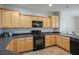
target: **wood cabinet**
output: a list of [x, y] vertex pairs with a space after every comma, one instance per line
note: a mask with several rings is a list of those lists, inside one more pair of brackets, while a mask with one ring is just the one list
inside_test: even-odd
[[11, 23], [11, 27], [14, 28], [18, 28], [19, 26], [19, 12], [17, 11], [12, 11], [12, 17], [11, 21], [12, 19]]
[[59, 36], [57, 34], [56, 39], [56, 44], [61, 47], [67, 50], [68, 51], [70, 51], [70, 41], [69, 37]]
[[56, 35], [56, 44], [61, 47], [62, 47], [62, 36]]
[[26, 20], [24, 15], [20, 15], [19, 26], [20, 27], [25, 28], [26, 23], [25, 19]]
[[46, 35], [45, 38], [45, 47], [47, 47], [51, 46], [51, 42], [50, 35]]
[[43, 27], [46, 28], [50, 28], [51, 24], [50, 18], [48, 17], [44, 17], [43, 20]]
[[30, 17], [31, 16], [20, 15], [19, 26], [19, 27], [26, 28], [31, 28], [32, 26], [32, 21]]
[[16, 52], [16, 39], [12, 39], [11, 41], [6, 48], [8, 50]]
[[51, 16], [51, 18], [52, 28], [59, 28], [59, 17], [57, 16]]
[[55, 45], [56, 43], [56, 35], [50, 35], [51, 42], [50, 40], [51, 44], [51, 45]]
[[26, 28], [32, 28], [32, 23], [31, 16], [26, 16]]
[[24, 52], [25, 50], [25, 41], [26, 43], [25, 38], [17, 38], [17, 45], [16, 43], [17, 47], [17, 52]]
[[3, 9], [2, 10], [2, 27], [5, 28], [3, 27], [7, 28], [5, 27], [10, 28], [11, 26], [11, 13], [12, 15], [11, 10]]
[[8, 44], [9, 45], [5, 48], [11, 51], [18, 52], [22, 52], [26, 51], [33, 50], [33, 37], [25, 37], [23, 38], [16, 38], [12, 39], [12, 41]]
[[0, 8], [0, 29], [1, 27], [1, 22], [2, 24], [1, 20], [2, 21], [1, 13], [2, 15], [1, 10]]
[[25, 38], [26, 42], [26, 46], [25, 44], [26, 48], [25, 46], [26, 51], [33, 50], [33, 37], [27, 37]]
[[69, 37], [63, 37], [62, 40], [62, 47], [68, 51], [70, 51], [70, 41]]

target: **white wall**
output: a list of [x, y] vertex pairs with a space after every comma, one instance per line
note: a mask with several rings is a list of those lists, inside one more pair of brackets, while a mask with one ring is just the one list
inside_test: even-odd
[[79, 16], [79, 11], [76, 10], [72, 11], [74, 10], [70, 11], [64, 11], [60, 12], [60, 31], [63, 33], [69, 32], [67, 33], [71, 34], [72, 32], [73, 31], [79, 34], [79, 18], [77, 18], [78, 20], [75, 19], [75, 16]]

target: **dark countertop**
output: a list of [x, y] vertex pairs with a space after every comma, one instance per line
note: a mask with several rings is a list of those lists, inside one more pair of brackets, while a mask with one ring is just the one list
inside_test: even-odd
[[[11, 51], [9, 51], [5, 49], [6, 47], [12, 39], [12, 38], [25, 37], [32, 37], [34, 36], [30, 33], [26, 33], [22, 34], [23, 33], [19, 34], [16, 34], [11, 37], [8, 37], [0, 38], [0, 54], [3, 55], [16, 55], [20, 53], [15, 53]], [[71, 35], [62, 33], [58, 33], [48, 32], [42, 32], [46, 35], [55, 35], [53, 34], [58, 35], [63, 35], [61, 36], [71, 37], [79, 39], [79, 36]]]
[[20, 55], [20, 54], [15, 52], [9, 51], [6, 49], [6, 47], [8, 44], [12, 39], [11, 37], [8, 37], [4, 38], [0, 38], [0, 55]]
[[74, 38], [79, 39], [79, 36], [78, 35], [74, 35], [62, 33], [55, 33], [51, 32], [47, 32], [43, 34], [48, 35], [59, 35], [67, 37], [71, 37]]

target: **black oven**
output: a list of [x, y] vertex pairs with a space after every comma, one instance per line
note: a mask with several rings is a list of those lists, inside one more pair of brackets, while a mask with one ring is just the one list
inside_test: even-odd
[[43, 21], [32, 21], [32, 27], [43, 27]]
[[41, 31], [35, 30], [33, 32], [32, 30], [33, 38], [33, 49], [34, 51], [37, 50], [45, 48], [45, 38], [44, 34], [41, 33]]

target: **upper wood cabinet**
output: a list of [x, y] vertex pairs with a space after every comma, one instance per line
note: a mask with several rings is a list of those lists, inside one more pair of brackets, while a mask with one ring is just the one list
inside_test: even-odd
[[31, 28], [32, 26], [32, 21], [30, 17], [31, 16], [20, 15], [19, 26], [20, 27], [27, 28]]
[[20, 15], [19, 22], [19, 27], [25, 27], [26, 23], [25, 19], [26, 21], [26, 19], [24, 15]]
[[50, 28], [51, 24], [50, 18], [48, 17], [44, 17], [43, 20], [43, 28]]
[[3, 9], [2, 10], [2, 27], [5, 28], [3, 27], [7, 28], [5, 27], [10, 28], [11, 26], [11, 13], [12, 15], [11, 10]]
[[52, 25], [51, 23], [52, 26], [50, 27], [55, 28], [59, 28], [59, 17], [57, 16], [51, 16], [51, 21]]
[[26, 28], [32, 28], [32, 21], [31, 16], [26, 16]]
[[1, 10], [0, 8], [0, 29], [1, 27], [1, 22], [2, 24], [1, 20], [2, 21], [1, 13], [2, 15]]
[[19, 12], [17, 11], [12, 11], [12, 17], [11, 21], [12, 19], [11, 24], [12, 28], [15, 28], [13, 27], [18, 28], [19, 26]]
[[43, 21], [43, 17], [41, 16], [37, 16], [37, 21]]

